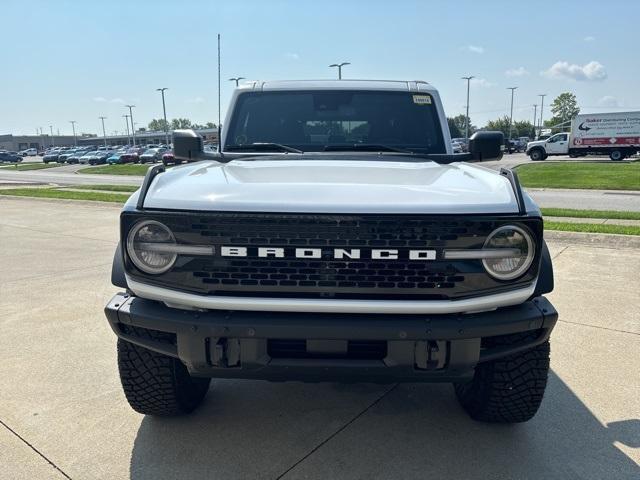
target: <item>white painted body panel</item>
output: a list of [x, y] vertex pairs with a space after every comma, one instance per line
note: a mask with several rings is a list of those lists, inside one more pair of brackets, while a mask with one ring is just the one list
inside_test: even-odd
[[[234, 160], [225, 164], [212, 161], [205, 161], [176, 167], [156, 177], [145, 199], [145, 208], [214, 211], [265, 212], [419, 214], [486, 214], [518, 212], [515, 195], [508, 180], [494, 171], [482, 167], [464, 163], [441, 165], [434, 162], [405, 162], [377, 160], [264, 160]], [[130, 201], [135, 201], [136, 194]]]

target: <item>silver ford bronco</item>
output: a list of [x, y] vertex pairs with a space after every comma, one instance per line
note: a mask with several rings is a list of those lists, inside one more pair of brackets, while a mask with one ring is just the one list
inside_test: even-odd
[[477, 163], [502, 158], [503, 135], [498, 132], [478, 132], [470, 138], [468, 153], [453, 154], [446, 118], [437, 89], [422, 81], [338, 81], [253, 82], [234, 90], [217, 153], [204, 152], [202, 139], [190, 130], [174, 131], [174, 157], [188, 163], [166, 170], [162, 164], [150, 168], [141, 187], [127, 202], [120, 216], [120, 242], [113, 261], [112, 283], [123, 289], [106, 305], [106, 316], [118, 339], [118, 364], [124, 392], [133, 410], [150, 415], [173, 415], [191, 412], [204, 400], [211, 378], [349, 382], [451, 382], [461, 406], [477, 421], [520, 422], [531, 419], [541, 404], [549, 368], [549, 337], [558, 315], [544, 295], [553, 289], [552, 262], [543, 238], [542, 214], [510, 170], [493, 171]]

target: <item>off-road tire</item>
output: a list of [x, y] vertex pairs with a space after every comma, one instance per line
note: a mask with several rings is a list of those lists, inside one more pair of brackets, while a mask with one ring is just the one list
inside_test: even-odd
[[[118, 338], [117, 348], [119, 373], [123, 389], [128, 402], [133, 409], [141, 414], [159, 416], [175, 416], [189, 413], [199, 406], [209, 389], [210, 379], [191, 377], [186, 368], [179, 360], [144, 348]], [[149, 331], [150, 337], [155, 334]]]
[[[478, 364], [471, 382], [454, 385], [456, 395], [464, 410], [475, 420], [494, 423], [516, 423], [528, 421], [535, 415], [539, 408], [545, 391], [549, 369], [550, 351], [549, 340], [531, 349], [492, 361]], [[527, 332], [484, 339], [488, 348], [502, 346], [534, 339], [538, 332]]]

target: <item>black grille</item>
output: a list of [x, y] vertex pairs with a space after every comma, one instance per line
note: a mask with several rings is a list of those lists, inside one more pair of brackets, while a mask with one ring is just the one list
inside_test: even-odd
[[[448, 261], [443, 258], [443, 249], [481, 248], [487, 235], [498, 226], [515, 220], [508, 217], [485, 217], [350, 215], [243, 214], [230, 213], [159, 213], [154, 217], [170, 227], [179, 243], [213, 245], [217, 253], [211, 256], [180, 257], [170, 272], [146, 280], [174, 288], [209, 294], [260, 296], [363, 298], [377, 298], [381, 297], [437, 299], [460, 297], [513, 288], [515, 284], [507, 284], [491, 279], [478, 260]], [[400, 253], [400, 259], [334, 259], [334, 248], [361, 249], [364, 253], [374, 249], [394, 249]], [[430, 249], [436, 251], [436, 261], [417, 261], [402, 257], [411, 249]], [[322, 249], [321, 258], [303, 259], [293, 257], [294, 249], [304, 247]], [[284, 248], [286, 258], [259, 258], [256, 252], [259, 247]], [[223, 257], [219, 254], [221, 246], [247, 247], [248, 257]], [[536, 235], [541, 228], [540, 220], [519, 218], [517, 224], [526, 224]], [[123, 232], [127, 230], [140, 216], [123, 216]], [[534, 271], [519, 279], [518, 284], [528, 283], [536, 276]], [[139, 274], [132, 265], [128, 265], [130, 273]]]

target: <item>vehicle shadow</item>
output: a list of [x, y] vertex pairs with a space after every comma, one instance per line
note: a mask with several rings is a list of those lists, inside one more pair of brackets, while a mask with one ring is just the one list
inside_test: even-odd
[[542, 408], [532, 422], [516, 425], [491, 425], [471, 421], [457, 404], [449, 385], [427, 384], [409, 384], [396, 386], [280, 383], [245, 381], [217, 381], [200, 410], [187, 417], [166, 419], [145, 417], [140, 426], [131, 455], [130, 478], [137, 479], [178, 478], [276, 478], [304, 458], [285, 478], [420, 478], [442, 476], [446, 478], [571, 479], [623, 479], [640, 478], [640, 467], [614, 443], [640, 449], [640, 419], [624, 419], [603, 425], [561, 379], [552, 371]]

